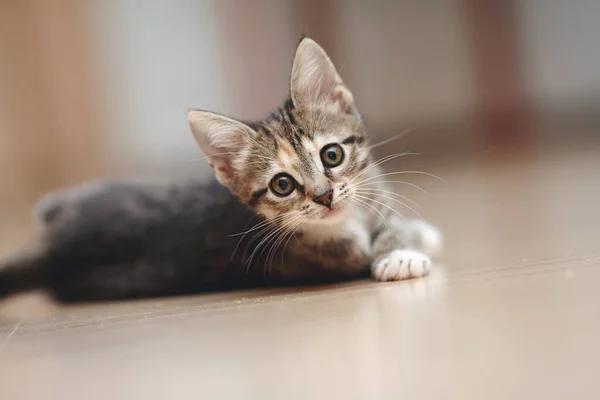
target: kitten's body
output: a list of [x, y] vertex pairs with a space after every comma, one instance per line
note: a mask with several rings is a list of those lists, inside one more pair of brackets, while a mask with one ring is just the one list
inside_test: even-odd
[[304, 40], [299, 47], [292, 74], [291, 99], [264, 121], [246, 124], [204, 111], [189, 112], [192, 130], [222, 186], [214, 182], [161, 183], [125, 182], [98, 183], [51, 195], [39, 207], [43, 228], [38, 246], [8, 262], [0, 272], [0, 297], [35, 288], [45, 288], [62, 301], [87, 301], [184, 294], [224, 288], [257, 286], [267, 284], [295, 284], [340, 281], [372, 274], [377, 280], [394, 280], [427, 275], [431, 262], [428, 257], [439, 244], [438, 231], [421, 222], [404, 222], [393, 210], [395, 200], [383, 183], [378, 182], [379, 167], [371, 162], [365, 129], [351, 96], [323, 51], [312, 41]]

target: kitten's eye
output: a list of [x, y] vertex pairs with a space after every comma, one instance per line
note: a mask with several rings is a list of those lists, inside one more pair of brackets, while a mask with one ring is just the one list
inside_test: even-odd
[[282, 173], [275, 176], [270, 183], [270, 187], [274, 194], [281, 197], [285, 197], [290, 195], [294, 191], [296, 187], [296, 182], [292, 176]]
[[320, 155], [323, 163], [325, 167], [332, 168], [337, 166], [341, 164], [344, 158], [344, 152], [341, 146], [337, 144], [330, 144], [322, 148]]

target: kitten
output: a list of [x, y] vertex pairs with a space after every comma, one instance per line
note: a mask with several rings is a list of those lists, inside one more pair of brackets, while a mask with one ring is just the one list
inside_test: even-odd
[[303, 38], [298, 46], [292, 68], [289, 100], [260, 122], [245, 123], [207, 111], [190, 111], [188, 117], [193, 135], [206, 156], [218, 182], [99, 182], [49, 195], [38, 204], [38, 214], [43, 227], [40, 239], [36, 246], [6, 262], [0, 272], [0, 297], [43, 287], [59, 301], [94, 301], [194, 293], [211, 290], [266, 285], [335, 282], [370, 275], [379, 282], [421, 277], [430, 273], [432, 255], [439, 249], [441, 237], [436, 229], [421, 221], [403, 221], [393, 210], [393, 197], [378, 177], [381, 173], [378, 166], [371, 160], [367, 134], [351, 94], [323, 49], [311, 39]]

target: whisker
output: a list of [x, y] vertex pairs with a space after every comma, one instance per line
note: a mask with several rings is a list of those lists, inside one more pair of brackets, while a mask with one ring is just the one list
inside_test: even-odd
[[392, 172], [381, 174], [377, 176], [369, 178], [366, 179], [360, 182], [361, 183], [370, 181], [374, 179], [386, 176], [394, 175], [409, 174], [416, 174], [425, 175], [441, 181], [447, 184], [448, 182], [442, 178], [430, 173], [422, 171], [398, 171], [396, 172]]
[[[267, 235], [274, 231], [276, 228], [277, 230], [277, 225], [269, 225], [267, 226], [262, 228], [259, 232], [255, 233], [248, 243], [246, 245], [243, 256], [241, 257], [245, 260], [248, 260], [247, 253], [248, 253], [248, 249], [257, 239], [263, 240], [264, 238], [265, 237], [261, 235]], [[251, 262], [248, 262], [247, 265], [246, 269], [246, 273], [248, 273], [251, 266]]]
[[354, 195], [357, 196], [366, 200], [368, 200], [374, 202], [383, 206], [390, 210], [400, 217], [403, 221], [407, 221], [406, 220], [398, 211], [384, 203], [374, 199], [364, 196], [356, 194]]
[[[258, 230], [267, 226], [275, 223], [286, 216], [291, 214], [296, 211], [291, 211], [265, 220], [257, 224], [250, 229], [246, 231], [235, 234], [229, 235], [229, 237], [233, 237], [237, 236], [242, 235], [242, 236], [238, 241], [230, 258], [231, 260], [235, 256], [236, 252], [244, 238], [248, 233]], [[251, 239], [250, 243], [253, 241]]]
[[[259, 232], [255, 233], [253, 237], [249, 241], [246, 245], [243, 256], [244, 259], [247, 259], [247, 255], [248, 249], [253, 243], [263, 235], [269, 235], [277, 230], [280, 226], [276, 224], [276, 222], [287, 215], [297, 213], [297, 211], [293, 210], [292, 211], [276, 216], [269, 220], [270, 224], [263, 225]], [[258, 247], [262, 244], [262, 240], [268, 239], [268, 237], [263, 237]], [[250, 266], [250, 261], [247, 266], [246, 271], [248, 273]], [[236, 246], [236, 250], [243, 238], [243, 236], [238, 242], [238, 246]]]
[[425, 210], [415, 201], [407, 196], [387, 190], [383, 189], [375, 188], [363, 188], [359, 189], [354, 189], [358, 192], [367, 192], [365, 193], [371, 192], [371, 194], [375, 193], [380, 193], [398, 197], [405, 200], [409, 202], [415, 206], [421, 209], [421, 211], [425, 212]]
[[[256, 251], [267, 238], [274, 232], [278, 229], [278, 226], [268, 226], [262, 230], [257, 234], [255, 234], [251, 241], [247, 245], [244, 254], [244, 258], [246, 261], [247, 266], [246, 267], [246, 272], [248, 273], [252, 264], [252, 260]], [[253, 242], [257, 239], [258, 236], [260, 240], [257, 246], [253, 248], [251, 256], [247, 256], [248, 247], [250, 247]], [[261, 237], [258, 235], [265, 235]]]
[[[384, 198], [386, 198], [399, 204], [407, 208], [417, 215], [417, 216], [423, 220], [425, 219], [421, 214], [411, 207], [403, 202], [399, 200], [384, 194], [381, 194], [376, 192], [375, 194]], [[369, 195], [369, 194], [373, 195], [375, 193], [371, 192], [364, 192], [358, 191], [356, 192], [361, 193]], [[400, 195], [393, 193], [391, 193], [404, 198], [406, 197], [401, 195]], [[413, 201], [411, 199], [405, 198], [409, 201]]]
[[282, 252], [282, 258], [281, 256], [282, 266], [284, 263], [284, 255], [288, 244], [294, 235], [298, 230], [305, 222], [303, 221], [301, 221], [299, 225], [297, 225], [289, 236], [287, 240], [284, 245]]
[[[267, 256], [265, 260], [265, 269], [266, 269], [272, 254], [276, 252], [278, 244], [281, 238], [285, 236], [289, 232], [288, 228], [294, 225], [301, 218], [298, 216], [291, 221], [287, 221], [287, 223], [278, 230], [271, 242], [270, 250], [267, 252]], [[261, 254], [262, 255], [264, 251], [264, 248]]]
[[360, 188], [364, 186], [373, 185], [381, 183], [395, 183], [407, 185], [413, 187], [426, 194], [427, 193], [425, 189], [424, 189], [420, 186], [410, 182], [393, 180], [395, 181], [387, 180], [383, 180], [385, 181], [377, 181], [365, 183], [361, 183], [353, 185], [353, 187], [358, 188]]
[[[256, 226], [249, 230], [248, 231], [233, 235], [230, 235], [230, 237], [235, 236], [242, 235], [242, 237], [238, 241], [235, 246], [232, 253], [231, 254], [230, 260], [233, 260], [233, 257], [235, 257], [235, 254], [240, 246], [240, 245], [246, 236], [246, 235], [259, 229], [267, 227], [267, 229], [270, 225], [275, 223], [276, 222], [272, 220], [268, 220], [262, 222], [258, 224], [260, 226]], [[249, 244], [253, 242], [254, 238], [254, 236], [246, 246], [247, 248]], [[260, 234], [260, 232], [258, 232], [255, 236]]]
[[[282, 266], [284, 263], [283, 257], [287, 244], [296, 231], [304, 222], [300, 219], [296, 224], [290, 227], [287, 232], [284, 233], [275, 245], [275, 250], [270, 258], [269, 274], [270, 276], [272, 271], [273, 265], [277, 250], [286, 238], [288, 238], [283, 249], [282, 254]], [[266, 258], [269, 260], [269, 257]]]
[[[266, 248], [268, 243], [271, 243], [270, 248], [265, 259], [264, 270], [264, 274], [265, 280], [267, 277], [267, 272], [271, 275], [271, 269], [269, 266], [270, 259], [274, 256], [281, 241], [283, 237], [285, 237], [291, 228], [293, 226], [298, 222], [302, 215], [300, 215], [289, 221], [288, 221], [275, 232], [271, 236], [267, 244], [263, 248], [261, 252], [258, 257], [262, 257]], [[271, 262], [271, 266], [272, 268], [272, 260]]]
[[353, 194], [352, 199], [369, 211], [371, 211], [375, 216], [379, 218], [380, 221], [384, 223], [384, 225], [389, 226], [389, 224], [385, 218], [382, 213], [373, 206], [357, 198]]
[[[238, 240], [230, 258], [232, 261], [238, 248], [245, 235], [245, 233], [240, 240]], [[248, 221], [245, 225], [243, 229], [246, 229], [251, 222], [259, 215], [257, 214], [253, 214], [253, 215]], [[257, 223], [260, 224], [261, 222]], [[231, 236], [232, 235], [228, 236], [231, 237]]]
[[410, 127], [402, 132], [382, 141], [377, 143], [370, 146], [369, 145], [370, 149], [374, 149], [375, 148], [389, 143], [400, 138], [413, 131]]
[[371, 164], [366, 168], [349, 181], [348, 184], [352, 183], [355, 180], [373, 168], [377, 167], [384, 163], [392, 160], [397, 158], [409, 155], [420, 155], [420, 153], [406, 152], [402, 152], [404, 153], [398, 153], [386, 156], [383, 157], [378, 160], [372, 164]]
[[297, 211], [290, 211], [270, 218], [263, 221], [262, 221], [248, 230], [246, 231], [234, 234], [230, 234], [229, 237], [233, 237], [246, 234], [260, 228], [260, 227], [273, 222]]
[[[291, 222], [289, 221], [288, 221], [283, 224], [279, 226], [274, 229], [264, 238], [259, 243], [254, 249], [249, 258], [248, 263], [252, 263], [251, 262], [255, 255], [262, 245], [268, 243], [267, 241], [269, 241], [270, 243], [271, 238], [283, 229], [287, 228], [285, 227]], [[263, 252], [260, 253], [259, 257], [263, 254], [264, 250], [263, 248]], [[296, 219], [292, 219], [293, 222]]]

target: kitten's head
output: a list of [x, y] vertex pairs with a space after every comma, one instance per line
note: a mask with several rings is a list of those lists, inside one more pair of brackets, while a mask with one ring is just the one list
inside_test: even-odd
[[317, 223], [343, 221], [353, 194], [350, 182], [364, 170], [368, 163], [369, 151], [365, 129], [361, 118], [356, 109], [352, 95], [341, 79], [329, 58], [322, 48], [311, 39], [304, 38], [298, 46], [293, 64], [290, 85], [290, 97], [283, 106], [261, 122], [245, 123], [214, 113], [203, 111], [190, 111], [188, 116], [192, 131], [220, 183], [227, 187], [242, 201], [264, 216], [292, 225], [292, 221]]

